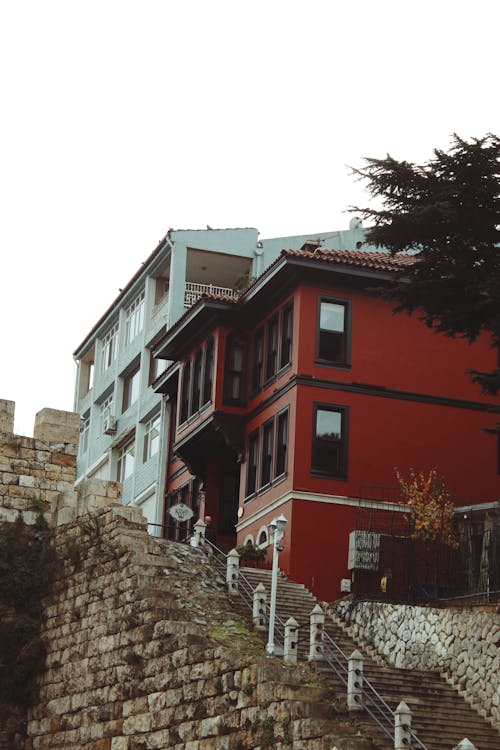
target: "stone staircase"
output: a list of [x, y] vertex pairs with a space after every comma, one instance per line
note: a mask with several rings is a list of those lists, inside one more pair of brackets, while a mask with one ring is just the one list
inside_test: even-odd
[[[394, 712], [400, 701], [405, 701], [412, 711], [412, 730], [428, 750], [452, 750], [465, 736], [474, 744], [477, 750], [500, 750], [500, 736], [496, 730], [461, 698], [459, 694], [436, 672], [398, 669], [385, 664], [380, 656], [348, 636], [342, 627], [327, 616], [324, 629], [347, 657], [357, 648], [364, 654], [364, 675]], [[309, 616], [317, 601], [303, 585], [291, 582], [280, 574], [278, 581], [276, 613], [283, 623], [293, 616], [300, 626], [298, 658], [306, 660], [309, 652]], [[393, 742], [366, 714], [358, 718], [361, 728], [372, 736], [375, 746], [381, 750], [392, 750]], [[265, 587], [269, 604], [271, 584], [271, 571], [241, 567], [241, 574], [253, 589], [261, 582]], [[346, 701], [346, 692], [343, 683], [324, 662], [317, 662], [317, 668], [331, 687], [338, 702]], [[282, 644], [281, 628], [278, 622], [275, 641]], [[267, 640], [267, 633], [262, 636]]]

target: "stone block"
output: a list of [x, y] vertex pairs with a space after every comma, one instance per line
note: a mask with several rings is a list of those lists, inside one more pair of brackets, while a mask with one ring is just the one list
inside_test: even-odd
[[15, 402], [10, 400], [0, 399], [0, 432], [7, 433], [13, 433], [14, 427], [15, 406]]
[[34, 433], [34, 438], [51, 442], [56, 442], [78, 444], [80, 428], [80, 415], [76, 413], [45, 408], [36, 414], [35, 418]]

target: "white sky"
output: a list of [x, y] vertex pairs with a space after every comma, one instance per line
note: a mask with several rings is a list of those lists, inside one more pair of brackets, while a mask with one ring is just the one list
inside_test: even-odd
[[466, 138], [498, 131], [498, 36], [500, 5], [496, 0], [370, 1], [296, 0], [202, 0], [4, 0], [0, 4], [0, 241], [1, 263], [0, 322], [0, 397], [16, 400], [16, 432], [31, 435], [35, 412], [45, 406], [72, 410], [74, 371], [72, 351], [169, 228], [256, 226], [264, 237], [346, 228], [350, 217], [343, 212], [349, 204], [368, 204], [367, 195], [345, 165], [361, 166], [363, 156], [383, 157], [388, 151], [396, 158], [425, 162], [434, 147], [447, 148], [453, 131]]

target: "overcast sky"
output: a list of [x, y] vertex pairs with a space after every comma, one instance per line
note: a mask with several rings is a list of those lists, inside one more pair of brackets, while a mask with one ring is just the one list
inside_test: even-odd
[[1, 338], [0, 397], [16, 400], [16, 432], [31, 435], [35, 412], [45, 406], [72, 410], [75, 367], [71, 353], [168, 229], [253, 226], [265, 237], [347, 228], [346, 207], [369, 201], [362, 187], [350, 174], [348, 165], [361, 166], [363, 156], [392, 156], [419, 162], [430, 158], [433, 147], [447, 148], [453, 131], [466, 138], [499, 131], [498, 36], [500, 5], [496, 0], [414, 2], [313, 0], [222, 1], [6, 0], [0, 3], [0, 160]]

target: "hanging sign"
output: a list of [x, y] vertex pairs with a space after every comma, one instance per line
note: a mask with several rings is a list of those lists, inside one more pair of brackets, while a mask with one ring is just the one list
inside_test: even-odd
[[184, 522], [192, 518], [194, 514], [193, 510], [183, 503], [180, 503], [169, 508], [169, 513], [171, 517], [180, 522]]

